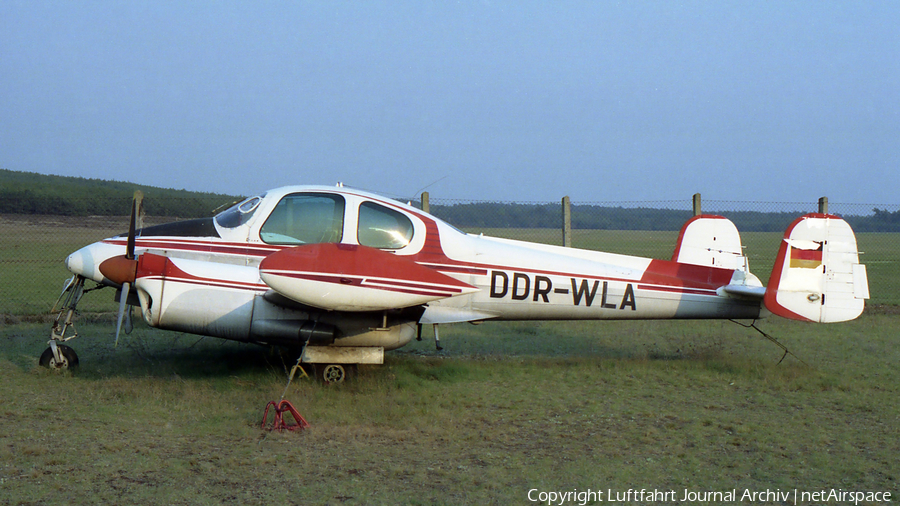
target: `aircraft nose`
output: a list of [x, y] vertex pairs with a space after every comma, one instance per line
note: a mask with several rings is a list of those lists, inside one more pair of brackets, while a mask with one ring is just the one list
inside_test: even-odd
[[80, 249], [70, 254], [66, 259], [66, 266], [72, 273], [84, 276], [88, 278], [93, 278], [88, 268], [93, 266], [91, 251], [89, 246]]
[[102, 282], [104, 278], [102, 273], [99, 270], [99, 264], [104, 260], [119, 253], [116, 248], [110, 248], [101, 243], [95, 243], [84, 247], [70, 254], [66, 259], [65, 263], [68, 270], [75, 274], [80, 275], [98, 282]]

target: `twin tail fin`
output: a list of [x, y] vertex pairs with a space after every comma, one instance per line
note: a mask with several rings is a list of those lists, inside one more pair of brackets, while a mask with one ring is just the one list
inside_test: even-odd
[[672, 260], [679, 263], [735, 270], [731, 283], [721, 288], [719, 293], [737, 297], [761, 300], [771, 313], [790, 319], [826, 323], [852, 320], [860, 315], [869, 296], [868, 284], [865, 266], [860, 264], [855, 235], [848, 223], [836, 215], [811, 213], [797, 219], [786, 229], [767, 288], [750, 272], [737, 229], [729, 219], [714, 215], [695, 216], [683, 226]]
[[847, 321], [854, 319], [862, 313], [869, 291], [865, 265], [860, 264], [856, 238], [849, 224], [838, 216], [826, 214], [812, 213], [796, 219], [785, 232], [765, 294], [764, 301], [766, 308], [774, 314], [791, 319], [824, 323]]

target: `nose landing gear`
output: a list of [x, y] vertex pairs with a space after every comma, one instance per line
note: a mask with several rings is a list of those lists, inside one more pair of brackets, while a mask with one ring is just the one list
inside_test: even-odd
[[50, 345], [42, 354], [39, 360], [39, 365], [57, 371], [71, 370], [78, 366], [78, 358], [73, 349], [60, 343], [71, 340], [78, 336], [74, 326], [74, 321], [77, 305], [85, 291], [84, 286], [85, 278], [77, 274], [67, 283], [52, 311], [56, 312], [60, 308], [51, 330]]
[[[39, 365], [57, 371], [71, 370], [77, 368], [79, 361], [77, 355], [73, 349], [65, 345], [59, 344], [55, 344], [55, 341], [50, 341], [51, 346], [43, 352], [39, 360]], [[56, 352], [53, 351], [56, 347]]]

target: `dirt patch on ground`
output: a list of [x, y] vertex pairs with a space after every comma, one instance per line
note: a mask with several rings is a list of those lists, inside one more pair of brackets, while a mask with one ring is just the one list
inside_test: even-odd
[[900, 315], [900, 305], [878, 304], [867, 304], [865, 310], [865, 314], [880, 315]]

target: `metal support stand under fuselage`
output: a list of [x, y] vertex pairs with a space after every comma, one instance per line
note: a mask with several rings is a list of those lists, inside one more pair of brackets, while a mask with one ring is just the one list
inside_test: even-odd
[[440, 344], [439, 332], [437, 323], [433, 324], [434, 337], [436, 349], [438, 351], [442, 351], [443, 349]]

